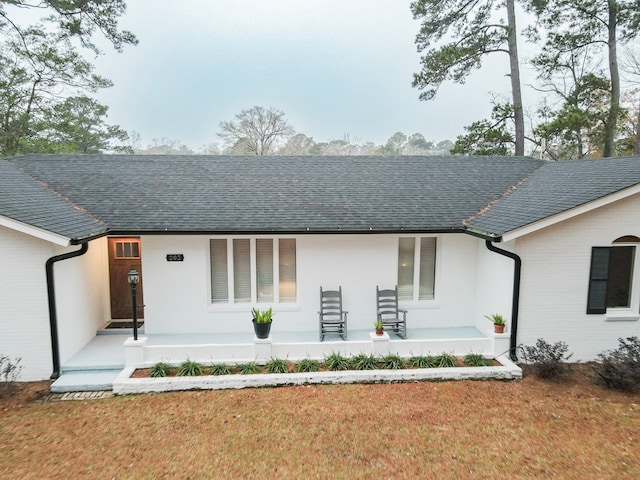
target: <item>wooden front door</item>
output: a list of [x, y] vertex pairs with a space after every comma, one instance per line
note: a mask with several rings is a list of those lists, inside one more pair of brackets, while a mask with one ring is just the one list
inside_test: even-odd
[[137, 270], [140, 275], [140, 281], [137, 287], [137, 315], [138, 319], [144, 318], [143, 303], [141, 248], [140, 238], [108, 238], [109, 259], [111, 304], [111, 315], [112, 319], [132, 319], [132, 301], [131, 288], [128, 282], [128, 272], [133, 269]]

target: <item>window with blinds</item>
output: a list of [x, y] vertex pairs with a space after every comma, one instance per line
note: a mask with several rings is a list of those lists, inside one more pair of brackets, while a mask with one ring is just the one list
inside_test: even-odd
[[399, 241], [398, 264], [398, 295], [399, 299], [409, 300], [413, 300], [414, 283], [415, 249], [415, 238], [400, 238]]
[[274, 258], [273, 251], [273, 240], [269, 239], [256, 239], [256, 275], [257, 297], [257, 302], [274, 302], [274, 267], [273, 262]]
[[250, 243], [249, 239], [233, 239], [233, 267], [234, 289], [234, 303], [247, 303], [251, 302], [251, 276], [250, 253]]
[[296, 239], [261, 239], [238, 238], [234, 239], [210, 239], [211, 295], [211, 303], [280, 303], [295, 302], [297, 293], [296, 282]]
[[296, 250], [295, 239], [280, 239], [279, 244], [279, 292], [280, 302], [287, 303], [296, 302]]
[[419, 281], [419, 285], [418, 300], [433, 300], [435, 292], [435, 270], [436, 248], [436, 237], [425, 237], [420, 239]]
[[403, 300], [431, 300], [435, 298], [436, 237], [399, 238], [398, 259], [398, 297]]
[[211, 239], [210, 244], [211, 284], [211, 297], [213, 303], [227, 303], [229, 300], [228, 278], [227, 239]]

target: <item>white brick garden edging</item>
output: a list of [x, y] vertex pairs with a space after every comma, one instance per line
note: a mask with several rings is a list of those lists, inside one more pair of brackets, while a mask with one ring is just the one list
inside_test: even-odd
[[255, 387], [267, 387], [326, 384], [371, 383], [384, 383], [449, 380], [512, 380], [522, 378], [522, 370], [504, 355], [495, 359], [502, 365], [485, 367], [459, 367], [391, 370], [355, 370], [300, 373], [272, 374], [181, 376], [154, 378], [130, 378], [136, 368], [128, 367], [123, 370], [113, 383], [113, 392], [120, 395], [170, 391], [236, 389]]

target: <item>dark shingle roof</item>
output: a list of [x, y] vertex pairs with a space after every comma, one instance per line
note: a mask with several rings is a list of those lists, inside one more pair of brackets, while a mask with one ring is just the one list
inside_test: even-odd
[[106, 226], [88, 214], [60, 195], [53, 191], [20, 170], [19, 166], [13, 163], [5, 161], [0, 161], [0, 215], [69, 238], [84, 238], [104, 234], [106, 230]]
[[[103, 233], [188, 232], [219, 233], [282, 232], [448, 231], [468, 228], [497, 235], [545, 216], [559, 208], [568, 208], [629, 185], [635, 177], [626, 173], [607, 175], [611, 181], [598, 186], [590, 185], [602, 179], [601, 162], [569, 162], [551, 164], [528, 157], [233, 157], [224, 156], [29, 155], [0, 160], [1, 179], [0, 214], [79, 240], [95, 235], [101, 228]], [[582, 175], [578, 163], [589, 165], [598, 170], [591, 182], [576, 183], [574, 178]], [[639, 170], [640, 158], [626, 160], [626, 168]], [[20, 182], [4, 178], [4, 170], [19, 178]], [[16, 209], [25, 202], [30, 208]], [[48, 212], [57, 213], [49, 219]]]
[[468, 226], [490, 234], [499, 235], [560, 213], [632, 186], [640, 184], [640, 157], [605, 158], [605, 159], [556, 162], [544, 164], [528, 179], [481, 215], [470, 221]]

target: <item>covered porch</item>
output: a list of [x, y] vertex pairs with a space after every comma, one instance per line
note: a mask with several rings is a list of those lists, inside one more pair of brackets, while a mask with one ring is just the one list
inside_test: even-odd
[[443, 328], [409, 328], [406, 340], [389, 333], [377, 337], [372, 330], [351, 330], [346, 341], [337, 336], [328, 335], [320, 343], [317, 331], [275, 332], [267, 339], [258, 339], [251, 333], [181, 334], [146, 334], [143, 329], [139, 331], [138, 341], [134, 341], [131, 330], [101, 331], [83, 348], [62, 364], [61, 375], [52, 385], [52, 392], [111, 390], [115, 380], [125, 368], [146, 368], [160, 361], [172, 364], [178, 364], [187, 359], [207, 365], [215, 363], [237, 364], [250, 362], [263, 363], [274, 357], [295, 361], [307, 358], [321, 360], [334, 352], [349, 357], [363, 353], [379, 356], [397, 354], [404, 358], [420, 355], [435, 355], [446, 352], [458, 356], [474, 353], [482, 354], [488, 358], [495, 358], [509, 351], [509, 334], [485, 334], [473, 326]]

